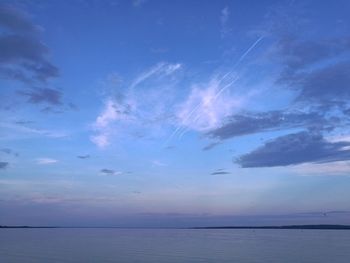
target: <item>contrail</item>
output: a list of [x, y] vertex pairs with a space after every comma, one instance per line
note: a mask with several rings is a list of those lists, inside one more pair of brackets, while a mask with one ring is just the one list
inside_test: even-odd
[[234, 84], [239, 78], [238, 75], [235, 79], [228, 84], [226, 85], [215, 94], [214, 99], [215, 101], [223, 91]]
[[[192, 109], [191, 111], [186, 117], [183, 122], [185, 122], [189, 120], [192, 116], [198, 109], [201, 105], [202, 107], [203, 102], [200, 102], [197, 106]], [[175, 130], [171, 135], [167, 141], [167, 142], [171, 140], [176, 134], [179, 131], [184, 127], [178, 126]], [[233, 84], [237, 79], [237, 77], [234, 81], [229, 84], [224, 86], [223, 89], [219, 90], [219, 94], [225, 89], [229, 86]], [[217, 93], [214, 97], [215, 100], [218, 96], [218, 94]], [[185, 131], [188, 128], [184, 128]], [[184, 130], [182, 133], [183, 136], [184, 132]], [[220, 83], [222, 80], [219, 81], [219, 82]]]
[[[200, 102], [197, 106], [192, 109], [191, 111], [186, 117], [183, 122], [185, 122], [190, 119], [193, 114], [197, 111], [200, 106], [202, 106], [203, 102]], [[178, 126], [175, 130], [166, 141], [166, 143], [165, 144], [171, 140], [177, 133], [179, 131], [184, 127]], [[233, 84], [237, 79], [239, 77], [235, 77], [237, 78], [229, 84], [223, 87], [223, 89], [219, 90], [219, 94], [225, 89], [229, 86]], [[219, 84], [223, 81], [223, 77], [220, 81], [219, 79]], [[218, 94], [216, 94], [214, 98], [216, 99], [218, 96]], [[224, 75], [227, 75], [231, 72], [228, 72], [228, 73]], [[184, 128], [185, 131], [188, 128]], [[183, 136], [183, 133], [182, 134]]]
[[[169, 137], [165, 142], [164, 145], [165, 145], [175, 136], [178, 131], [182, 129], [183, 128], [179, 125]], [[194, 108], [192, 110], [186, 117], [184, 121], [185, 122], [189, 119], [194, 112], [201, 106], [201, 103], [199, 104]]]
[[251, 52], [264, 37], [262, 36], [258, 38], [243, 55], [242, 55], [237, 63], [238, 64]]
[[[220, 83], [226, 79], [234, 70], [245, 58], [259, 43], [259, 42], [265, 37], [261, 36], [241, 55], [237, 62], [233, 65], [232, 70], [229, 71], [225, 74], [219, 79], [219, 83]], [[238, 75], [236, 78], [217, 92], [214, 97], [214, 100], [226, 89], [232, 85], [238, 80]], [[185, 119], [185, 121], [189, 120], [193, 114], [203, 103], [204, 102], [200, 102], [197, 106], [193, 108], [191, 112], [189, 113]], [[165, 144], [166, 144], [176, 135], [178, 131], [182, 129], [183, 128], [179, 125], [169, 137], [166, 141]], [[186, 133], [188, 129], [184, 128], [179, 137], [180, 138]], [[197, 116], [195, 121], [197, 121], [199, 117]]]
[[259, 42], [265, 37], [261, 36], [242, 54], [238, 60], [233, 66], [232, 70], [228, 72], [219, 80], [220, 82], [224, 80], [227, 76], [233, 72], [233, 71], [244, 59], [259, 43]]
[[[212, 100], [213, 101], [215, 101], [223, 91], [234, 84], [239, 78], [238, 75], [236, 78], [217, 92]], [[184, 129], [179, 135], [179, 139], [181, 139], [184, 134], [187, 133], [188, 129], [189, 128], [184, 128]], [[199, 113], [192, 122], [195, 123], [200, 117]], [[198, 106], [202, 104], [201, 102]], [[197, 106], [196, 109], [198, 108]]]

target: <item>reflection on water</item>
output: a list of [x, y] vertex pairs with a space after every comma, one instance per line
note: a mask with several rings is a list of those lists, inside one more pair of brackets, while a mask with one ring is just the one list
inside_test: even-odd
[[335, 230], [204, 230], [166, 229], [0, 229], [0, 263], [8, 263], [77, 262], [200, 262], [269, 263], [273, 262], [284, 263], [320, 263], [324, 262], [341, 263], [350, 263], [350, 231]]

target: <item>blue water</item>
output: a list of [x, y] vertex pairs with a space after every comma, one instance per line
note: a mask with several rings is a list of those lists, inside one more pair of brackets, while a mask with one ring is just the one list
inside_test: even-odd
[[138, 262], [219, 262], [242, 263], [314, 263], [350, 263], [350, 231], [334, 230], [217, 230], [188, 230], [166, 229], [0, 229], [0, 262], [5, 263], [80, 262], [84, 263], [93, 262]]

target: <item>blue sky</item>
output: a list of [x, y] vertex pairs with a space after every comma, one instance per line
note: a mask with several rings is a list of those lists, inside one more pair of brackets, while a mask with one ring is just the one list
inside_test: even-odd
[[0, 224], [111, 226], [161, 226], [275, 224], [304, 223], [349, 223], [350, 175], [350, 26], [348, 15], [350, 4], [346, 1], [210, 1], [91, 1], [0, 1], [0, 84], [1, 89], [0, 112]]

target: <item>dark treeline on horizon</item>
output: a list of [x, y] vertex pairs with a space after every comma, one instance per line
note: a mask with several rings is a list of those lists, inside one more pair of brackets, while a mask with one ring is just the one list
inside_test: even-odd
[[[198, 227], [180, 228], [181, 229], [296, 229], [323, 230], [350, 230], [350, 225], [328, 225], [322, 224], [324, 225], [296, 225], [274, 226], [218, 226]], [[0, 228], [129, 228], [127, 227], [75, 227], [53, 226], [4, 226], [0, 225]], [[170, 227], [167, 229], [176, 229]]]

